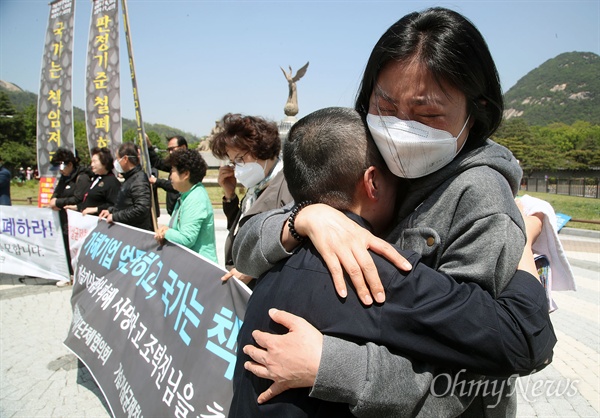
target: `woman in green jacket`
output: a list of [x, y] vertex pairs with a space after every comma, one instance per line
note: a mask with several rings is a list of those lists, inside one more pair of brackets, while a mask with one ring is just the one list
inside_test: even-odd
[[181, 193], [180, 197], [174, 209], [169, 226], [160, 226], [154, 236], [159, 243], [163, 243], [165, 239], [189, 248], [210, 260], [217, 263], [213, 208], [208, 195], [201, 182], [206, 174], [207, 164], [197, 150], [182, 149], [173, 152], [169, 157], [169, 163], [172, 167], [170, 177], [173, 187]]

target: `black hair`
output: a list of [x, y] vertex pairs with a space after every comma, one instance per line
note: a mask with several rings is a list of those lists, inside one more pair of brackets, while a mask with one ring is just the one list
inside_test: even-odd
[[297, 203], [306, 200], [324, 203], [341, 210], [349, 209], [355, 196], [357, 186], [362, 180], [365, 170], [372, 165], [388, 173], [387, 166], [370, 135], [363, 116], [351, 108], [333, 107], [316, 111], [300, 119], [290, 130], [283, 151], [283, 169], [289, 192]]
[[171, 136], [166, 136], [167, 142], [174, 138], [178, 139], [177, 140], [177, 145], [178, 147], [185, 146], [187, 149], [188, 145], [187, 141], [184, 136], [179, 135], [175, 135]]
[[408, 14], [392, 25], [382, 36], [374, 47], [367, 63], [356, 99], [355, 109], [362, 114], [368, 113], [370, 97], [376, 85], [380, 72], [390, 62], [408, 62], [416, 60], [426, 66], [438, 83], [445, 82], [461, 91], [467, 99], [467, 111], [474, 123], [467, 138], [467, 145], [476, 146], [494, 133], [502, 121], [504, 105], [500, 82], [496, 67], [486, 42], [476, 27], [465, 17], [458, 13], [448, 9], [437, 7]]
[[206, 175], [207, 168], [207, 164], [204, 159], [197, 150], [184, 149], [180, 149], [172, 152], [167, 158], [167, 163], [176, 168], [179, 173], [186, 172], [186, 171], [190, 173], [190, 183], [195, 184], [200, 183]]
[[135, 165], [140, 164], [139, 154], [139, 147], [135, 143], [131, 142], [123, 142], [119, 147], [117, 153], [117, 157], [122, 157], [127, 156], [130, 161]]
[[59, 165], [61, 163], [66, 163], [64, 164], [72, 163], [74, 168], [78, 167], [78, 160], [72, 151], [65, 147], [59, 147], [55, 152], [52, 157], [50, 163], [55, 166]]
[[114, 159], [110, 151], [107, 147], [94, 147], [91, 151], [91, 156], [98, 155], [99, 161], [110, 174], [111, 170], [112, 172]]

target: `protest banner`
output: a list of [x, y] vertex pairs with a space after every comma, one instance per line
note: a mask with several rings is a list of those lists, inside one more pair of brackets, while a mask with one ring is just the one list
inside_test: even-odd
[[57, 0], [50, 3], [50, 12], [43, 53], [37, 112], [37, 160], [40, 177], [50, 177], [54, 175], [51, 171], [51, 158], [58, 147], [65, 147], [73, 151], [75, 149], [73, 128], [72, 83], [72, 66], [74, 15], [75, 0]]
[[118, 0], [92, 0], [92, 9], [88, 45], [86, 73], [86, 130], [89, 150], [98, 147], [107, 147], [114, 156], [122, 140], [120, 96], [119, 23]]
[[22, 275], [57, 280], [64, 280], [69, 278], [68, 264], [66, 254], [58, 212], [47, 208], [42, 208], [22, 206], [1, 206], [0, 217], [2, 224], [0, 234], [0, 272], [8, 274]]
[[232, 392], [232, 377], [235, 364], [237, 337], [250, 291], [237, 280], [219, 281], [225, 270], [184, 247], [170, 243], [158, 247], [152, 233], [124, 225], [99, 222], [81, 247], [72, 298], [73, 318], [65, 344], [87, 366], [104, 395], [114, 416], [142, 417], [159, 416], [227, 417]]
[[50, 203], [54, 190], [55, 185], [57, 182], [57, 177], [47, 177], [43, 176], [39, 178], [38, 195], [38, 207], [48, 207]]
[[98, 221], [98, 217], [93, 215], [84, 215], [77, 211], [67, 210], [68, 220], [68, 227], [69, 245], [72, 267], [74, 272], [77, 271], [77, 261], [79, 252], [87, 236], [96, 228]]

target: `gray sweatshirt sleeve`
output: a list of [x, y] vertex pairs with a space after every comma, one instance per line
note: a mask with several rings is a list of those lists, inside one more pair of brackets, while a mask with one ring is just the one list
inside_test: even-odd
[[280, 261], [292, 255], [281, 245], [281, 232], [283, 227], [289, 216], [289, 212], [293, 206], [293, 203], [284, 207], [259, 214], [252, 217], [241, 227], [236, 236], [233, 243], [233, 260], [237, 270], [253, 277], [258, 277], [263, 273], [267, 271]]
[[[351, 413], [358, 417], [365, 418], [371, 417], [376, 418], [406, 416], [428, 417], [435, 416], [455, 416], [461, 413], [472, 400], [472, 396], [468, 395], [459, 396], [448, 389], [448, 383], [453, 377], [443, 373], [436, 375], [432, 367], [404, 357], [390, 353], [386, 347], [373, 344], [360, 345], [334, 337], [324, 336], [321, 362], [314, 386], [309, 396], [329, 401], [348, 403]], [[479, 376], [469, 376], [461, 375], [461, 379], [479, 380]]]

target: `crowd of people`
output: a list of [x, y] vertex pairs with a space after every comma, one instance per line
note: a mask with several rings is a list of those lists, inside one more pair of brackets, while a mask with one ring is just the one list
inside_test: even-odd
[[[198, 150], [190, 150], [184, 137], [178, 135], [167, 138], [167, 158], [162, 158], [146, 137], [152, 173], [150, 178], [142, 168], [140, 148], [132, 142], [121, 143], [113, 157], [108, 148], [93, 148], [90, 167], [84, 167], [70, 149], [58, 148], [51, 160], [52, 169], [61, 173], [48, 207], [59, 211], [65, 246], [69, 255], [67, 210], [78, 211], [85, 215], [95, 215], [109, 223], [117, 222], [154, 232], [155, 238], [160, 245], [170, 242], [182, 245], [217, 263], [217, 256], [213, 206], [202, 182], [207, 173], [208, 165]], [[211, 148], [215, 157], [226, 162], [219, 169], [218, 183], [224, 189], [223, 210], [227, 218], [229, 234], [225, 248], [225, 258], [228, 271], [223, 280], [234, 276], [250, 285], [253, 278], [236, 271], [232, 261], [232, 244], [239, 227], [254, 214], [284, 206], [292, 201], [284, 179], [280, 157], [281, 143], [276, 123], [260, 117], [226, 114], [219, 123], [224, 128], [212, 138]], [[159, 214], [156, 187], [166, 191], [166, 209], [171, 218], [168, 225], [157, 225]], [[71, 279], [57, 282], [57, 287], [72, 284], [73, 271], [69, 259]], [[244, 187], [245, 193], [240, 200], [237, 193], [239, 183]], [[160, 178], [155, 175], [159, 170], [169, 173], [167, 178]]]
[[[548, 313], [548, 305], [530, 246], [541, 230], [541, 221], [535, 216], [522, 216], [515, 199], [522, 171], [509, 150], [489, 140], [502, 121], [503, 101], [497, 70], [485, 40], [474, 24], [460, 14], [446, 8], [432, 8], [403, 16], [384, 33], [374, 47], [366, 65], [354, 109], [328, 108], [307, 115], [293, 126], [283, 150], [276, 124], [261, 117], [227, 113], [218, 123], [220, 128], [211, 138], [210, 149], [215, 157], [226, 162], [217, 172], [228, 231], [224, 257], [227, 272], [221, 280], [239, 279], [254, 289], [239, 336], [231, 417], [272, 416], [516, 416], [516, 398], [509, 393], [511, 375], [528, 374], [549, 364], [556, 339]], [[106, 147], [93, 149], [91, 167], [82, 167], [73, 152], [60, 148], [50, 162], [61, 174], [49, 206], [59, 211], [63, 231], [68, 231], [66, 208], [154, 232], [158, 244], [178, 243], [217, 263], [213, 206], [202, 183], [208, 169], [205, 160], [180, 135], [167, 138], [168, 158], [161, 158], [152, 146], [147, 149], [153, 169], [170, 173], [167, 179], [147, 175], [141, 166], [140, 148], [133, 143], [121, 143], [114, 157]], [[459, 382], [475, 381], [508, 388], [501, 393], [449, 392], [437, 397], [431, 390], [441, 373]], [[151, 209], [156, 200], [153, 186], [166, 190], [169, 225], [158, 225]]]

